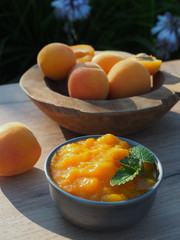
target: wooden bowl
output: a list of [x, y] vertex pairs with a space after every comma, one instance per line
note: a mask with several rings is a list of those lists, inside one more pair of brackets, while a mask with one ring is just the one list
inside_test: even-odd
[[[176, 102], [180, 99], [180, 76], [171, 74], [164, 71], [160, 71], [153, 77], [153, 86], [150, 92], [143, 95], [120, 99], [112, 100], [84, 100], [68, 97], [67, 85], [66, 81], [57, 82], [49, 79], [44, 76], [36, 64], [24, 73], [19, 82], [21, 88], [27, 95], [38, 107], [42, 111], [61, 126], [77, 133], [85, 135], [90, 134], [101, 134], [112, 133], [121, 136], [132, 134], [144, 129], [159, 119], [173, 107]], [[126, 57], [130, 54], [123, 52], [117, 52], [122, 56]]]

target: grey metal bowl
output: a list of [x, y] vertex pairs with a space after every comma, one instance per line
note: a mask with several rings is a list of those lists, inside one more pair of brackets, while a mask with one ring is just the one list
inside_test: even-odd
[[[136, 223], [146, 215], [151, 208], [155, 199], [158, 188], [162, 180], [163, 176], [163, 170], [160, 161], [154, 153], [155, 158], [155, 162], [157, 169], [158, 175], [157, 180], [155, 184], [148, 192], [141, 196], [133, 199], [119, 202], [101, 202], [88, 200], [81, 198], [77, 197], [66, 192], [57, 186], [52, 179], [49, 173], [49, 166], [52, 159], [56, 151], [64, 145], [91, 137], [97, 138], [101, 136], [99, 135], [90, 135], [72, 139], [61, 144], [54, 149], [49, 155], [45, 163], [45, 173], [49, 183], [49, 188], [51, 197], [54, 203], [64, 217], [73, 223], [84, 228], [92, 230], [104, 231], [118, 229], [122, 229], [130, 226]], [[120, 139], [126, 141], [133, 146], [144, 146], [136, 142], [125, 138], [118, 137]]]

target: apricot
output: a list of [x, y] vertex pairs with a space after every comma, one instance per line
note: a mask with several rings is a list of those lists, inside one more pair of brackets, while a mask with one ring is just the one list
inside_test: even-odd
[[70, 97], [82, 99], [87, 100], [104, 100], [107, 98], [109, 91], [109, 84], [107, 76], [103, 69], [101, 68], [96, 64], [94, 64], [90, 62], [85, 62], [87, 63], [80, 63], [75, 66], [70, 73], [68, 79], [68, 90]]
[[136, 55], [134, 55], [132, 56], [127, 59], [137, 61], [139, 62], [149, 71], [150, 75], [154, 75], [159, 71], [162, 61], [163, 60], [156, 59], [156, 57], [149, 55], [148, 55], [144, 53], [140, 53]]
[[30, 129], [26, 126], [21, 123], [17, 122], [10, 122], [0, 126], [0, 176], [10, 176], [20, 174], [25, 172], [29, 170], [35, 165], [39, 158], [41, 154], [41, 148], [36, 138]]
[[52, 43], [47, 45], [42, 48], [38, 54], [37, 58], [37, 62], [39, 67], [46, 77], [57, 81], [65, 79], [69, 73], [71, 69], [76, 63], [76, 57], [73, 51], [68, 45], [61, 43], [55, 42], [57, 43]]
[[90, 62], [94, 56], [94, 48], [91, 46], [87, 44], [80, 44], [76, 45], [70, 46], [74, 53], [76, 57], [76, 63]]
[[151, 87], [151, 84], [150, 75], [146, 68], [140, 63], [136, 61], [130, 60], [123, 60], [114, 65], [111, 69], [108, 75], [110, 91], [109, 89], [109, 97], [112, 99], [124, 98], [144, 94], [150, 91]]
[[111, 68], [118, 62], [124, 59], [120, 56], [114, 53], [107, 52], [103, 52], [99, 54], [98, 54], [93, 57], [91, 61], [94, 63], [98, 64], [106, 73], [107, 74], [108, 74]]

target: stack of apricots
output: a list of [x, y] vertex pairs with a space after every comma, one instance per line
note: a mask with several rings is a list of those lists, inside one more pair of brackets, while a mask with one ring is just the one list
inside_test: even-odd
[[57, 43], [51, 43], [43, 47], [38, 53], [37, 60], [38, 65], [44, 75], [50, 79], [57, 81], [67, 81], [68, 92], [70, 97], [86, 100], [101, 100], [125, 98], [144, 94], [150, 91], [151, 87], [151, 76], [155, 75], [159, 71], [162, 61], [154, 57], [142, 53], [125, 58], [121, 57], [117, 52], [109, 51], [100, 52], [96, 54], [95, 50], [92, 46], [84, 44], [69, 46], [65, 44], [56, 42]]

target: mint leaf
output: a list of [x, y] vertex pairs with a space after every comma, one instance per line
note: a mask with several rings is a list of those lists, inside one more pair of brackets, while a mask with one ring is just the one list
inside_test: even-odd
[[130, 151], [130, 157], [134, 159], [139, 159], [139, 161], [143, 162], [141, 163], [145, 162], [148, 162], [152, 164], [154, 163], [154, 159], [155, 159], [154, 155], [147, 149], [141, 146], [135, 146], [137, 147], [133, 147]]
[[138, 159], [134, 159], [130, 157], [126, 157], [120, 161], [120, 163], [126, 166], [132, 167], [132, 168], [136, 169], [141, 170], [141, 161]]
[[149, 150], [141, 146], [136, 146], [132, 148], [131, 149], [129, 153], [129, 157], [126, 157], [119, 162], [124, 165], [124, 166], [118, 169], [114, 177], [111, 178], [110, 183], [112, 186], [116, 185], [120, 185], [125, 183], [129, 181], [134, 179], [138, 174], [140, 174], [145, 177], [144, 164], [146, 162], [151, 163], [149, 164], [154, 164], [155, 157], [154, 156]]
[[112, 186], [116, 185], [120, 185], [125, 183], [131, 180], [133, 180], [136, 175], [138, 175], [139, 171], [132, 168], [133, 167], [124, 166], [120, 168], [119, 168], [114, 177], [112, 179], [111, 177], [110, 183]]

